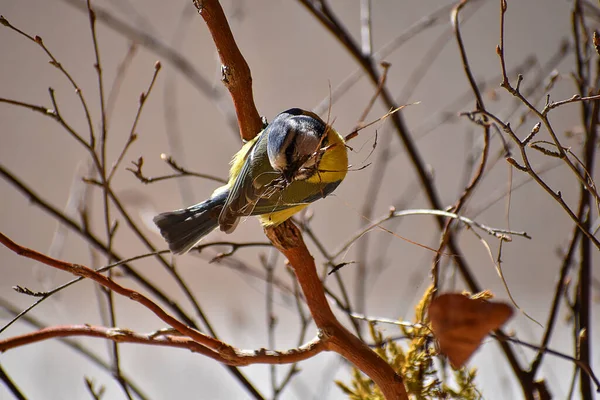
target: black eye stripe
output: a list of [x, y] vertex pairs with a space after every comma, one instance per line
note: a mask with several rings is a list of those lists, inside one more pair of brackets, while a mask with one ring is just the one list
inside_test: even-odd
[[292, 136], [292, 132], [291, 130], [287, 139], [286, 137], [286, 145], [285, 149], [286, 163], [289, 166], [292, 162], [294, 160], [295, 146], [294, 144], [295, 140], [295, 132]]

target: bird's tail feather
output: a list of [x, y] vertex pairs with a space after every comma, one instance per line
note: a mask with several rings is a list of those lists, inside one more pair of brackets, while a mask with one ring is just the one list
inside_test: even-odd
[[169, 245], [169, 249], [175, 254], [183, 254], [187, 252], [205, 236], [218, 226], [218, 218], [227, 197], [228, 191], [224, 191], [203, 202], [187, 208], [164, 213], [157, 215], [153, 220], [160, 230], [161, 234]]

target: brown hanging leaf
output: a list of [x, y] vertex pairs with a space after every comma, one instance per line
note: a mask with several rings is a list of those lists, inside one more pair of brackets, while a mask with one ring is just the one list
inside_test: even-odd
[[479, 347], [483, 339], [492, 331], [499, 328], [510, 318], [513, 313], [512, 307], [505, 303], [488, 301], [482, 298], [470, 298], [462, 294], [454, 293], [448, 293], [437, 296], [431, 303], [428, 310], [432, 330], [438, 342], [441, 353], [447, 356], [453, 369], [460, 369]]

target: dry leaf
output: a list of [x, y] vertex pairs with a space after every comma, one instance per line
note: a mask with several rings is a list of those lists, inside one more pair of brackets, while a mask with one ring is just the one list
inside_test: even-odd
[[488, 301], [481, 298], [472, 299], [462, 294], [448, 293], [437, 296], [431, 303], [428, 310], [431, 326], [439, 345], [440, 352], [448, 357], [451, 365], [455, 370], [461, 368], [478, 348], [485, 336], [505, 323], [513, 313], [512, 307], [505, 303]]

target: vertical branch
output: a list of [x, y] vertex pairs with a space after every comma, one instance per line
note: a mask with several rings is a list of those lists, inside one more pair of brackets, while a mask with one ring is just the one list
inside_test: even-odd
[[[102, 72], [102, 68], [96, 30], [96, 17], [91, 5], [91, 0], [87, 0], [86, 3], [88, 10], [89, 21], [95, 57], [95, 62], [94, 66], [97, 74], [101, 116], [100, 157], [100, 163], [98, 173], [100, 176], [103, 188], [104, 215], [107, 240], [107, 246], [110, 252], [112, 248], [113, 239], [117, 225], [112, 226], [110, 214], [109, 181], [107, 178], [107, 159], [106, 155], [107, 135], [107, 115], [105, 105], [104, 85]], [[114, 374], [116, 379], [119, 383], [128, 399], [132, 400], [132, 396], [121, 372], [119, 347], [116, 341], [112, 343], [114, 370]], [[117, 327], [116, 312], [114, 305], [114, 296], [112, 291], [102, 288], [101, 289], [106, 294], [109, 308], [110, 322], [112, 327]], [[95, 146], [91, 146], [92, 151], [96, 151]], [[109, 277], [112, 277], [112, 269], [109, 273]], [[112, 261], [109, 255], [108, 264]]]
[[255, 105], [253, 97], [251, 71], [240, 51], [230, 29], [228, 21], [218, 0], [194, 0], [195, 5], [207, 26], [215, 43], [221, 62], [222, 81], [229, 91], [235, 106], [241, 138], [247, 141], [255, 137], [262, 129], [262, 121]]
[[[591, 311], [592, 297], [591, 293], [592, 275], [592, 244], [590, 238], [582, 235], [580, 246], [580, 262], [575, 305], [575, 316], [576, 320], [574, 333], [578, 359], [585, 365], [591, 365], [592, 353], [592, 330]], [[575, 0], [572, 15], [572, 26], [575, 43], [575, 59], [577, 70], [576, 82], [579, 90], [579, 95], [583, 97], [588, 95], [592, 90], [594, 95], [599, 89], [592, 87], [590, 72], [591, 61], [588, 55], [589, 40], [588, 31], [585, 25], [580, 0]], [[595, 160], [599, 104], [598, 100], [590, 102], [580, 101], [581, 117], [581, 122], [585, 129], [585, 137], [583, 145], [583, 156], [582, 177], [586, 170], [593, 175]], [[593, 178], [591, 175], [588, 181], [580, 183], [580, 208], [578, 216], [585, 230], [590, 232], [594, 200], [587, 186], [593, 185]], [[591, 379], [588, 374], [580, 373], [579, 380], [581, 396], [585, 400], [594, 398]], [[595, 72], [600, 75], [600, 70]]]
[[[591, 365], [592, 353], [592, 322], [591, 318], [592, 302], [592, 295], [591, 291], [592, 279], [592, 245], [590, 240], [586, 235], [581, 238], [580, 260], [581, 258], [577, 298], [578, 310], [578, 325], [579, 330], [578, 335], [580, 354], [580, 361], [586, 365]], [[599, 101], [594, 101], [591, 118], [591, 124], [584, 143], [584, 161], [585, 167], [591, 174], [594, 169], [594, 164], [596, 149], [597, 127], [598, 123]], [[582, 183], [580, 187], [581, 202], [585, 210], [583, 217], [582, 224], [586, 230], [590, 230], [592, 217], [593, 201], [591, 194]], [[580, 373], [580, 380], [582, 399], [593, 399], [593, 393], [592, 384], [588, 374]]]
[[86, 0], [93, 44], [95, 57], [95, 68], [97, 73], [101, 112], [101, 160], [105, 169], [106, 161], [106, 137], [107, 133], [106, 118], [107, 114], [106, 114], [104, 94], [104, 88], [102, 71], [102, 67], [100, 59], [100, 55], [96, 31], [96, 15], [91, 5], [91, 0]]
[[[580, 248], [580, 265], [575, 305], [575, 316], [576, 320], [574, 336], [577, 350], [577, 359], [586, 365], [590, 365], [591, 357], [591, 339], [592, 335], [591, 312], [591, 292], [590, 288], [591, 284], [591, 245], [588, 237], [582, 237]], [[592, 386], [589, 375], [580, 372], [579, 378], [581, 397], [584, 400], [591, 400], [594, 398]], [[582, 223], [588, 230], [590, 225], [591, 212], [590, 208], [586, 206], [586, 210]], [[583, 195], [582, 199], [587, 206], [589, 199], [589, 195]]]

